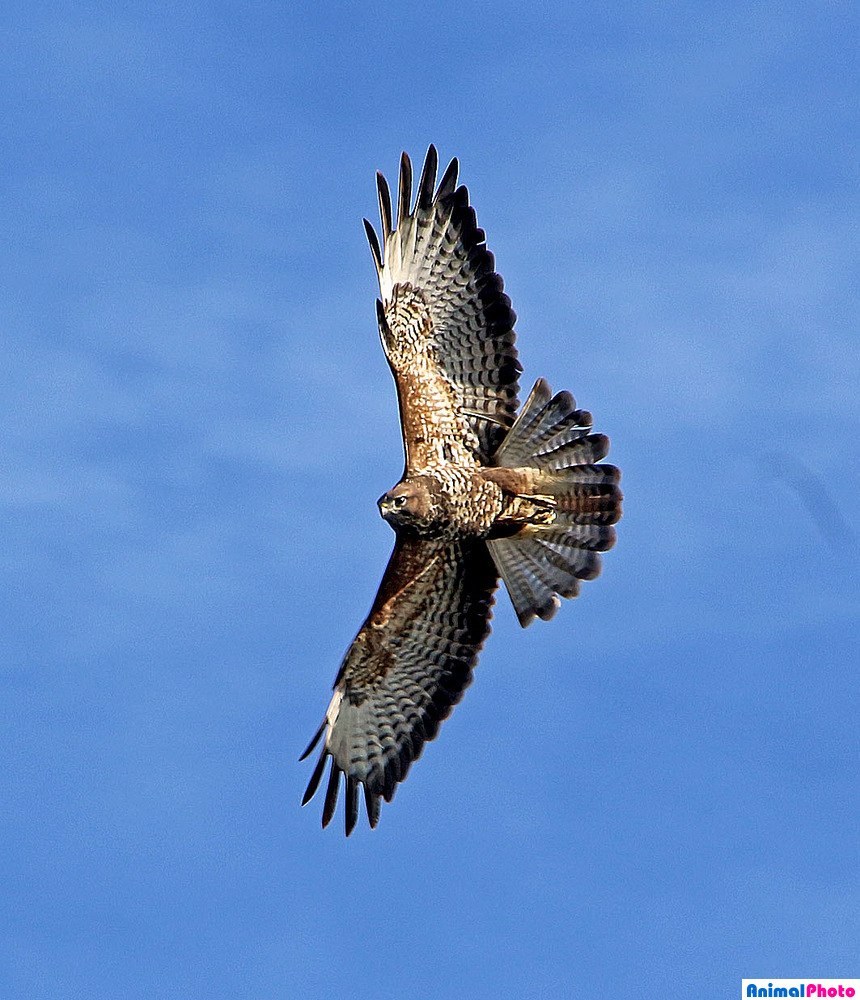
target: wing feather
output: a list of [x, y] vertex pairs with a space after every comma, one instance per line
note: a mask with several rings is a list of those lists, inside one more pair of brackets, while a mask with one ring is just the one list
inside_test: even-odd
[[390, 239], [392, 232], [392, 213], [390, 192], [386, 178], [381, 172], [377, 172], [377, 190], [383, 238], [383, 243], [385, 243]]
[[378, 822], [381, 798], [390, 802], [399, 784], [470, 683], [479, 652], [488, 633], [497, 573], [484, 541], [437, 542], [398, 538], [371, 612], [346, 655], [337, 678], [324, 725], [324, 743], [302, 803], [306, 804], [318, 789], [327, 758], [332, 762], [324, 801], [323, 827], [331, 821], [336, 808], [341, 773], [346, 776], [346, 834], [350, 835], [357, 819], [359, 786], [363, 788], [366, 810], [371, 827]]
[[404, 151], [401, 155], [398, 195], [398, 213], [397, 222], [399, 230], [410, 214], [410, 206], [412, 183], [412, 170], [411, 161]]
[[438, 156], [435, 148], [432, 144], [428, 149], [418, 186], [416, 201], [416, 211], [419, 215], [419, 222], [425, 221], [421, 217], [429, 212], [432, 204], [438, 166]]
[[334, 814], [337, 802], [339, 789], [341, 772], [336, 766], [333, 759], [332, 759], [324, 803], [322, 822], [323, 827], [327, 826]]
[[374, 260], [378, 275], [382, 268], [382, 255], [380, 245], [375, 231], [371, 223], [367, 219], [363, 219], [366, 234]]
[[313, 772], [301, 804], [305, 805], [315, 794], [319, 786], [324, 771], [326, 756], [321, 754]]
[[518, 406], [518, 377], [521, 370], [515, 346], [515, 314], [475, 216], [466, 187], [457, 187], [458, 163], [452, 159], [434, 195], [438, 162], [436, 148], [430, 145], [412, 206], [412, 165], [405, 152], [401, 158], [397, 206], [397, 226], [392, 230], [391, 195], [381, 173], [378, 177], [382, 240], [377, 240], [368, 224], [368, 237], [378, 273], [381, 294], [380, 335], [398, 389], [407, 471], [413, 472], [450, 461], [466, 464], [486, 464], [513, 423]]

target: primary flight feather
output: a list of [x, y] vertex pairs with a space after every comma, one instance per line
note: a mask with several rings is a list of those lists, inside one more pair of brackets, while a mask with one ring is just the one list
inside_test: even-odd
[[330, 759], [322, 822], [325, 827], [333, 816], [344, 775], [346, 794], [345, 832], [350, 835], [357, 821], [360, 788], [371, 827], [378, 823], [381, 799], [391, 800], [397, 786], [469, 685], [481, 646], [488, 635], [495, 589], [501, 575], [521, 624], [553, 617], [562, 597], [576, 597], [581, 582], [600, 573], [600, 552], [612, 547], [621, 510], [618, 469], [599, 462], [608, 454], [608, 438], [592, 432], [592, 418], [566, 391], [554, 395], [540, 378], [518, 414], [520, 364], [514, 344], [516, 318], [464, 186], [457, 186], [458, 163], [453, 159], [436, 187], [437, 153], [430, 145], [413, 204], [411, 161], [402, 154], [395, 220], [387, 181], [377, 174], [382, 241], [366, 219], [365, 225], [379, 280], [378, 322], [381, 341], [396, 384], [405, 454], [402, 480], [378, 501], [381, 514], [395, 529], [395, 546], [371, 611], [341, 664], [326, 717], [301, 759], [305, 759], [321, 739], [324, 744], [302, 802], [307, 803], [318, 789]]

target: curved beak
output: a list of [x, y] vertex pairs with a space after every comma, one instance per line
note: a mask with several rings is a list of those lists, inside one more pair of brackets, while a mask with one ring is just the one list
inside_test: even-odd
[[391, 500], [387, 493], [381, 496], [377, 501], [377, 505], [381, 515], [385, 519], [391, 511], [392, 507]]

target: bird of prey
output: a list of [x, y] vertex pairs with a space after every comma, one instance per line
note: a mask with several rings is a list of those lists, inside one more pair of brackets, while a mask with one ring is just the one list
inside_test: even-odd
[[346, 795], [345, 830], [348, 837], [357, 822], [360, 785], [370, 826], [377, 826], [382, 798], [390, 802], [397, 786], [469, 685], [479, 652], [487, 636], [495, 588], [502, 577], [521, 625], [554, 616], [562, 597], [571, 598], [600, 571], [600, 553], [613, 545], [621, 507], [618, 468], [600, 462], [608, 453], [608, 437], [592, 432], [592, 418], [566, 391], [553, 395], [547, 382], [539, 378], [519, 413], [518, 380], [521, 369], [514, 343], [515, 315], [465, 187], [457, 185], [458, 163], [453, 159], [436, 187], [437, 151], [430, 145], [413, 202], [411, 159], [402, 154], [395, 219], [386, 178], [376, 174], [382, 237], [364, 220], [380, 287], [377, 316], [383, 348], [396, 383], [406, 464], [401, 481], [378, 500], [379, 512], [395, 531], [395, 546], [372, 608], [341, 664], [324, 720], [301, 759], [323, 741], [302, 805], [316, 794], [329, 758], [330, 766], [322, 818], [324, 828], [332, 819], [344, 774]]

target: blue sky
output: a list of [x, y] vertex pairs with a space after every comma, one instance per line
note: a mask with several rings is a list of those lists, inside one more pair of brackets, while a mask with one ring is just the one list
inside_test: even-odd
[[[14, 4], [1, 16], [0, 127], [3, 135], [0, 412], [2, 775], [0, 779], [0, 994], [10, 999], [102, 998], [651, 997], [674, 987], [734, 997], [744, 976], [856, 975], [858, 954], [857, 530], [857, 13], [848, 3], [572, 5], [528, 11], [515, 4], [256, 4]], [[319, 830], [319, 804], [297, 807], [310, 769], [296, 758], [319, 723], [340, 658], [369, 606], [393, 541], [374, 500], [398, 478], [402, 463], [393, 389], [374, 328], [375, 277], [359, 220], [375, 215], [374, 170], [393, 175], [401, 148], [420, 158], [431, 141], [460, 164], [516, 310], [525, 389], [541, 374], [593, 411], [625, 476], [626, 514], [602, 577], [550, 622], [521, 631], [503, 593], [474, 685], [372, 831]]]

